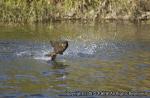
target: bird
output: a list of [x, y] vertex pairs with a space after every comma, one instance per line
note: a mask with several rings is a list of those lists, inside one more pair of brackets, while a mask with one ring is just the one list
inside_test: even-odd
[[50, 41], [50, 43], [53, 48], [53, 52], [51, 52], [48, 54], [45, 55], [52, 58], [51, 59], [53, 62], [56, 58], [57, 54], [63, 55], [63, 53], [68, 47], [68, 41], [64, 40], [60, 40], [58, 41]]

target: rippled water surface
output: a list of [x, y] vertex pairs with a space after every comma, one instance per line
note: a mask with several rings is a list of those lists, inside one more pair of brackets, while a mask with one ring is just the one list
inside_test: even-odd
[[[52, 98], [56, 97], [60, 98], [58, 95], [66, 91], [72, 91], [76, 90], [83, 91], [103, 91], [101, 90], [110, 91], [141, 91], [150, 92], [150, 24], [146, 23], [138, 24], [114, 22], [108, 22], [97, 24], [86, 24], [67, 22], [60, 23], [43, 24], [31, 25], [12, 25], [0, 24], [0, 97], [9, 98]], [[45, 57], [44, 55], [53, 50], [49, 42], [51, 40], [58, 40], [60, 39], [69, 40], [69, 45], [68, 49], [64, 53], [64, 55], [59, 55], [55, 62], [50, 61], [49, 58]]]

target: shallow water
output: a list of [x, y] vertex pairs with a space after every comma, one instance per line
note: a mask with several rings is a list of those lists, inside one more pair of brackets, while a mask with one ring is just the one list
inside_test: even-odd
[[[125, 92], [132, 91], [150, 92], [150, 24], [146, 23], [136, 24], [125, 22], [107, 22], [99, 24], [86, 24], [67, 22], [63, 22], [61, 23], [44, 24], [30, 25], [12, 25], [0, 24], [0, 97], [9, 98], [49, 98], [60, 97], [59, 94], [64, 94], [65, 91], [114, 91], [112, 92], [121, 91]], [[59, 55], [55, 62], [50, 61], [49, 58], [45, 57], [44, 55], [53, 50], [49, 42], [51, 40], [58, 40], [60, 39], [69, 41], [69, 47], [64, 53], [64, 55]]]

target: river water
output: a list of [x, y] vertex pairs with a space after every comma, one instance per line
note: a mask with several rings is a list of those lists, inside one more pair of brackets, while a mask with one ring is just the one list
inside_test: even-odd
[[[107, 22], [95, 24], [94, 23], [66, 22], [58, 22], [60, 23], [38, 24], [35, 25], [31, 24], [26, 25], [20, 24], [0, 24], [0, 98], [51, 98], [60, 97], [59, 95], [74, 91], [94, 91], [133, 92], [131, 91], [139, 92], [143, 92], [147, 93], [150, 92], [150, 23], [143, 23], [135, 24], [127, 22]], [[69, 46], [63, 55], [59, 55], [55, 61], [51, 61], [46, 57], [44, 55], [53, 50], [49, 41], [52, 40], [69, 40]], [[94, 96], [89, 98], [95, 98]]]

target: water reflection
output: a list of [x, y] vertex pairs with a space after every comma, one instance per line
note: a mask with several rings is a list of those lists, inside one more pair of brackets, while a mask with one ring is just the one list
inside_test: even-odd
[[51, 75], [55, 76], [55, 79], [61, 80], [65, 80], [65, 79], [69, 73], [66, 71], [66, 67], [70, 65], [67, 65], [62, 62], [52, 61], [48, 61], [49, 65], [51, 65], [52, 66], [50, 71], [43, 72], [44, 77], [45, 76], [50, 76]]

